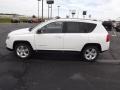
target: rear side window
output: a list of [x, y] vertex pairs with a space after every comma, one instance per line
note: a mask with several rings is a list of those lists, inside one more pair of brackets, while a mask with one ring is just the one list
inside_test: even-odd
[[67, 33], [89, 33], [93, 31], [95, 29], [96, 25], [96, 24], [89, 23], [79, 22], [64, 22], [64, 27], [63, 25], [64, 29], [64, 32]]
[[79, 33], [79, 23], [75, 22], [65, 22], [64, 25], [64, 29], [65, 33]]

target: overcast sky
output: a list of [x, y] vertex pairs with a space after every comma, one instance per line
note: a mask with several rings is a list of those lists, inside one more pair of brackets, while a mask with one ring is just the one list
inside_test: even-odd
[[[92, 16], [92, 18], [103, 19], [114, 19], [120, 17], [120, 0], [55, 0], [55, 2], [53, 6], [53, 15], [54, 17], [57, 16], [57, 7], [58, 5], [62, 6], [60, 8], [60, 16], [64, 18], [65, 16], [70, 14], [69, 11], [72, 10], [76, 10], [76, 12], [77, 12], [75, 17], [82, 17], [82, 12], [83, 10], [87, 10], [88, 11], [88, 15], [91, 14]], [[36, 15], [37, 15], [37, 0], [0, 0], [0, 13], [15, 13], [19, 14], [32, 16], [33, 14]], [[46, 0], [44, 0], [44, 16], [48, 17], [47, 16], [47, 7]], [[41, 14], [41, 1], [40, 3], [40, 16]]]

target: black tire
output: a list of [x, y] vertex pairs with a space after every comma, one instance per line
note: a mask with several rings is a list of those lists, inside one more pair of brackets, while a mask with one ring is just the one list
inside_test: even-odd
[[[15, 55], [21, 59], [29, 59], [32, 55], [33, 51], [32, 47], [28, 44], [24, 43], [19, 43], [17, 44], [16, 44], [14, 49]], [[28, 52], [28, 55], [24, 57], [22, 57], [19, 55], [18, 54], [18, 50], [17, 52], [18, 48], [22, 47], [20, 46], [26, 47], [24, 48], [28, 50], [27, 54]]]
[[[88, 46], [84, 47], [84, 49], [82, 51], [82, 58], [84, 61], [91, 62], [95, 62], [96, 61], [98, 57], [100, 52], [98, 48], [95, 46]], [[91, 56], [88, 57], [87, 54], [88, 52], [86, 51], [90, 49], [93, 50], [95, 50], [93, 54], [96, 53], [92, 59], [92, 53]], [[87, 59], [90, 57], [91, 57], [91, 59]]]

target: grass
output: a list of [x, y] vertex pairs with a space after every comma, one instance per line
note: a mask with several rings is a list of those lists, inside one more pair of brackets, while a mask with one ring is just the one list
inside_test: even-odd
[[[0, 23], [11, 23], [11, 18], [7, 18], [3, 17], [5, 18], [0, 18]], [[26, 21], [28, 20], [26, 19], [20, 19], [21, 22]]]
[[9, 18], [0, 18], [0, 23], [11, 23], [11, 19]]

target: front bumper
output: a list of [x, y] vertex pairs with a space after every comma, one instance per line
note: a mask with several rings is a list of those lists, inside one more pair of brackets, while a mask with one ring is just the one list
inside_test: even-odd
[[6, 48], [7, 50], [12, 51], [14, 50], [7, 47]]
[[7, 39], [5, 43], [6, 44], [6, 48], [10, 49], [11, 51], [13, 48], [13, 41], [12, 43], [11, 39]]

